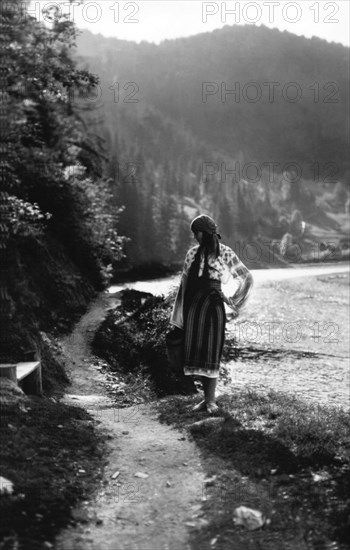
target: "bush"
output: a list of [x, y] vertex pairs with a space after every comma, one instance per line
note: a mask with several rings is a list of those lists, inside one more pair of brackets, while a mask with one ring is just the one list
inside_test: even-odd
[[134, 290], [132, 297], [129, 291], [123, 291], [122, 298], [123, 304], [111, 312], [104, 321], [95, 335], [93, 342], [94, 352], [108, 361], [113, 370], [136, 374], [141, 371], [149, 373], [154, 382], [156, 391], [160, 394], [184, 392], [186, 393], [194, 391], [194, 383], [183, 375], [175, 375], [170, 370], [167, 359], [165, 337], [170, 327], [169, 321], [174, 295], [170, 294], [167, 298], [153, 296], [147, 299], [144, 304], [130, 315], [130, 307], [136, 304], [135, 299], [137, 294]]

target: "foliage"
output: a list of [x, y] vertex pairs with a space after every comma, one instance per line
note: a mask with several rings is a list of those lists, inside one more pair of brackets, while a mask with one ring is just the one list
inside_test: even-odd
[[[96, 247], [100, 246], [103, 239], [116, 259], [121, 257], [121, 239], [116, 237], [116, 218], [112, 219], [111, 212], [101, 212], [111, 198], [106, 196], [106, 189], [100, 181], [102, 170], [102, 150], [100, 141], [93, 140], [80, 116], [79, 98], [92, 89], [98, 82], [97, 78], [85, 70], [77, 69], [68, 52], [75, 40], [75, 26], [66, 16], [61, 16], [51, 7], [52, 24], [49, 28], [27, 14], [13, 22], [12, 34], [16, 41], [8, 45], [11, 71], [8, 75], [7, 88], [14, 113], [12, 125], [12, 139], [8, 152], [13, 157], [12, 173], [5, 183], [20, 199], [37, 204], [45, 211], [51, 214], [49, 229], [72, 248], [69, 252], [74, 256], [86, 231], [84, 225], [94, 222], [87, 242], [94, 247], [94, 231], [99, 228]], [[82, 268], [85, 263], [93, 264], [86, 251], [86, 260], [79, 254]], [[103, 202], [99, 210], [95, 207]]]
[[131, 290], [131, 297], [128, 291], [124, 291], [122, 297], [124, 304], [121, 309], [117, 308], [109, 314], [95, 335], [93, 345], [95, 353], [107, 360], [113, 370], [120, 371], [124, 373], [133, 373], [135, 377], [140, 372], [146, 372], [151, 375], [157, 390], [161, 394], [178, 392], [182, 390], [194, 390], [184, 375], [175, 377], [169, 369], [166, 353], [165, 336], [170, 327], [169, 321], [174, 294], [167, 297], [149, 297], [144, 304], [134, 310], [142, 295]]
[[[85, 277], [85, 288], [101, 288], [108, 283], [111, 275], [111, 265], [122, 258], [123, 239], [117, 233], [117, 223], [120, 210], [114, 201], [103, 175], [103, 139], [93, 135], [82, 115], [95, 109], [84, 106], [84, 97], [98, 84], [98, 79], [87, 70], [78, 68], [71, 55], [71, 49], [76, 38], [74, 23], [55, 6], [46, 6], [46, 19], [52, 19], [48, 25], [38, 21], [27, 12], [27, 2], [1, 2], [0, 26], [3, 32], [3, 52], [6, 62], [3, 67], [2, 96], [4, 111], [11, 114], [4, 121], [4, 131], [2, 135], [2, 192], [0, 197], [2, 262], [6, 287], [0, 294], [6, 301], [5, 308], [7, 319], [14, 337], [24, 330], [37, 330], [49, 311], [53, 319], [59, 308], [53, 303], [57, 294], [70, 295], [73, 286], [83, 302], [88, 293], [81, 293], [79, 286]], [[5, 346], [8, 354], [17, 347], [10, 341]], [[37, 263], [29, 261], [27, 250], [30, 250]], [[67, 304], [66, 314], [70, 315], [75, 306]], [[72, 277], [64, 278], [70, 268]], [[56, 288], [50, 296], [49, 290], [52, 285]], [[58, 271], [47, 270], [47, 264]]]
[[7, 194], [8, 220], [7, 218], [8, 223], [9, 233], [18, 236], [24, 237], [41, 233], [45, 226], [45, 222], [51, 218], [51, 213], [43, 213], [40, 209], [37, 203], [30, 203], [18, 198], [17, 196]]

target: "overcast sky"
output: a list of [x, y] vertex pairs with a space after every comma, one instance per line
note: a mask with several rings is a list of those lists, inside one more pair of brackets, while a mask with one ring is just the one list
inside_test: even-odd
[[157, 43], [166, 39], [189, 36], [219, 28], [225, 25], [242, 24], [262, 24], [308, 37], [315, 36], [349, 46], [349, 0], [331, 2], [327, 0], [315, 1], [300, 0], [296, 2], [285, 0], [234, 1], [204, 2], [200, 0], [149, 0], [127, 1], [101, 0], [94, 1], [84, 0], [79, 6], [78, 1], [69, 8], [68, 0], [52, 2], [47, 0], [37, 0], [31, 2], [30, 11], [40, 17], [41, 8], [52, 4], [61, 5], [64, 11], [70, 10], [70, 16], [81, 29], [87, 28], [94, 33], [100, 33], [104, 35], [139, 42], [143, 40]]

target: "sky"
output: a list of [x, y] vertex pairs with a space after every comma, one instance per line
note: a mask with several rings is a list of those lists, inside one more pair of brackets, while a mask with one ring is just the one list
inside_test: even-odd
[[44, 6], [59, 5], [61, 10], [68, 14], [80, 29], [88, 29], [95, 34], [100, 33], [105, 36], [138, 42], [145, 41], [159, 43], [163, 40], [190, 36], [234, 24], [242, 25], [247, 24], [263, 25], [310, 38], [313, 36], [350, 46], [349, 34], [350, 4], [349, 0], [340, 0], [333, 2], [326, 0], [316, 1], [300, 0], [296, 2], [285, 0], [238, 1], [234, 0], [205, 2], [200, 0], [148, 0], [126, 1], [103, 0], [75, 2], [70, 7], [68, 0], [33, 0], [29, 7], [31, 13], [41, 19], [44, 17], [41, 11]]

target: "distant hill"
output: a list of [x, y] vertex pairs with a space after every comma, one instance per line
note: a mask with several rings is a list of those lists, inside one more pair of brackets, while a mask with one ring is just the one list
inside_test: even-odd
[[[349, 109], [348, 48], [318, 39], [308, 39], [265, 27], [245, 26], [227, 26], [222, 29], [187, 38], [165, 41], [158, 45], [107, 38], [84, 31], [77, 40], [77, 57], [101, 78], [97, 130], [105, 139], [109, 162], [108, 173], [114, 183], [117, 197], [126, 207], [121, 229], [133, 239], [128, 251], [135, 261], [170, 261], [183, 255], [184, 234], [177, 228], [187, 223], [184, 196], [194, 200], [199, 210], [207, 210], [217, 217], [227, 239], [251, 238], [268, 233], [279, 236], [282, 230], [278, 221], [281, 213], [288, 216], [294, 208], [311, 210], [324, 184], [331, 186], [339, 180], [346, 182], [349, 174], [347, 131]], [[142, 226], [147, 215], [155, 221], [146, 241]], [[297, 184], [307, 180], [307, 193], [294, 192]], [[171, 243], [164, 247], [162, 237], [165, 227]], [[286, 173], [289, 187], [294, 189], [289, 195], [285, 188]]]

